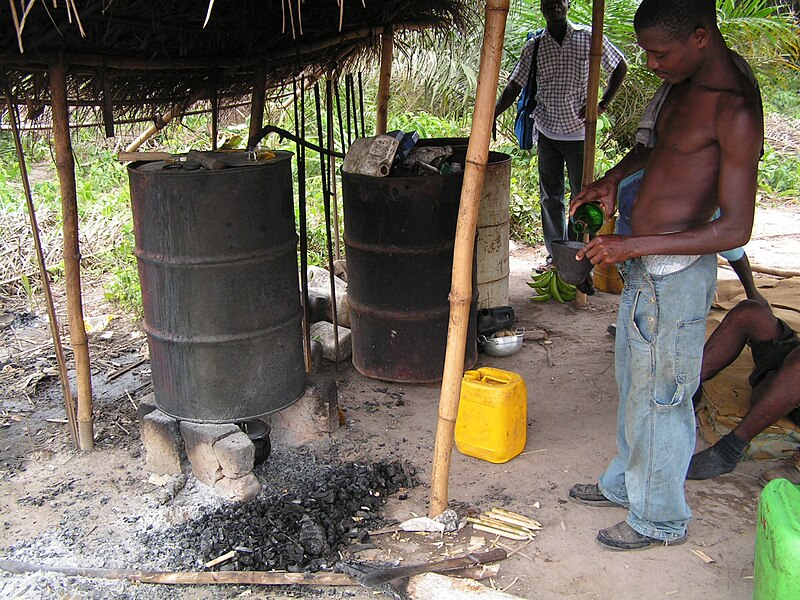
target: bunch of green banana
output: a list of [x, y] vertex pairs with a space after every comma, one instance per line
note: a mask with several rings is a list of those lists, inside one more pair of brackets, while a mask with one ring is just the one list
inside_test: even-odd
[[576, 293], [576, 287], [566, 283], [561, 279], [555, 269], [550, 269], [542, 273], [534, 276], [532, 276], [532, 281], [526, 283], [537, 292], [531, 299], [538, 302], [544, 302], [553, 299], [561, 303], [569, 302], [575, 299]]

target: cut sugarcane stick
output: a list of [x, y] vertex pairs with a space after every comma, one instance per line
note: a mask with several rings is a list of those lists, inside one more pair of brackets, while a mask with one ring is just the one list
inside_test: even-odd
[[541, 523], [524, 515], [510, 511], [498, 507], [494, 507], [489, 511], [499, 514], [524, 522], [536, 527], [541, 527]]
[[504, 529], [513, 533], [517, 533], [531, 537], [535, 536], [532, 530], [512, 525], [496, 519], [482, 515], [478, 520], [483, 524], [489, 525], [500, 529]]
[[487, 525], [483, 525], [479, 523], [473, 523], [473, 528], [478, 530], [493, 534], [498, 536], [507, 538], [515, 540], [525, 540], [529, 539], [528, 536], [506, 532]]
[[510, 513], [504, 510], [493, 508], [486, 514], [491, 517], [511, 524], [536, 530], [542, 529], [541, 523], [532, 519], [519, 515]]
[[466, 519], [474, 525], [478, 524], [485, 526], [514, 535], [523, 536], [523, 539], [528, 539], [532, 536], [531, 532], [494, 520], [488, 519], [482, 517], [478, 519], [470, 518]]

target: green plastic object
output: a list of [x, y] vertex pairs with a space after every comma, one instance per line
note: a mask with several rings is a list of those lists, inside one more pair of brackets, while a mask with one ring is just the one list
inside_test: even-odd
[[800, 486], [795, 485], [785, 479], [776, 479], [769, 482], [763, 490], [759, 501], [755, 550], [753, 600], [800, 600]]

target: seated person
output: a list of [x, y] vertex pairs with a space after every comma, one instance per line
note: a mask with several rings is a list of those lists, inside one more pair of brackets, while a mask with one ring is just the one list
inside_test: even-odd
[[752, 389], [750, 410], [736, 427], [711, 447], [692, 456], [686, 479], [708, 479], [734, 470], [746, 447], [754, 437], [779, 419], [788, 415], [800, 425], [800, 337], [784, 322], [776, 317], [768, 306], [752, 300], [744, 300], [732, 309], [705, 343], [701, 373], [701, 385], [735, 361], [746, 344], [750, 346], [755, 366], [748, 380]]

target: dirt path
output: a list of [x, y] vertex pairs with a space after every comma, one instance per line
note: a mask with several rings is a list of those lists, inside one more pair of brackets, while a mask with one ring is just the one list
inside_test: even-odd
[[[480, 355], [479, 366], [490, 365], [522, 374], [528, 387], [529, 421], [526, 451], [506, 464], [495, 465], [453, 452], [449, 499], [461, 515], [498, 506], [529, 515], [544, 524], [536, 539], [502, 563], [495, 585], [523, 598], [638, 599], [642, 597], [733, 600], [751, 598], [756, 506], [760, 489], [756, 477], [767, 465], [743, 462], [734, 473], [710, 482], [687, 482], [687, 495], [694, 514], [687, 545], [631, 553], [604, 552], [594, 541], [597, 530], [621, 521], [626, 513], [615, 508], [594, 509], [568, 501], [566, 492], [574, 482], [592, 482], [615, 452], [613, 435], [617, 402], [612, 338], [605, 329], [615, 318], [618, 297], [598, 292], [583, 311], [569, 305], [530, 303], [526, 283], [538, 254], [528, 248], [512, 252], [511, 299], [520, 327], [546, 329], [551, 343], [526, 342], [522, 352], [502, 360]], [[142, 358], [144, 340], [138, 330], [121, 318], [109, 324], [110, 339], [94, 338], [97, 451], [79, 455], [69, 448], [58, 384], [53, 379], [45, 323], [30, 317], [5, 327], [0, 373], [0, 555], [44, 563], [133, 568], [196, 568], [180, 561], [182, 549], [144, 543], [143, 533], [162, 531], [217, 507], [220, 502], [191, 477], [176, 496], [147, 481], [139, 439], [135, 404], [149, 389], [149, 372], [146, 363], [107, 383], [108, 374]], [[316, 463], [399, 458], [414, 465], [423, 484], [389, 497], [384, 512], [385, 523], [426, 514], [440, 386], [391, 384], [363, 378], [349, 365], [337, 374], [329, 364], [323, 370], [337, 379], [346, 424], [339, 432], [298, 454], [278, 449], [256, 473], [266, 485], [279, 485], [300, 459]], [[93, 597], [120, 598], [344, 597], [373, 598], [373, 592], [356, 589], [321, 592], [294, 589], [204, 588], [177, 589], [40, 574], [9, 576], [0, 572], [0, 596], [30, 598]], [[754, 236], [747, 249], [754, 263], [785, 269], [800, 269], [798, 207], [759, 208]], [[478, 533], [467, 527], [455, 535], [403, 534], [372, 536], [376, 548], [358, 553], [359, 560], [431, 560], [476, 544]], [[85, 312], [96, 316], [110, 310], [99, 300]], [[701, 550], [715, 561], [708, 564], [691, 551]], [[508, 541], [508, 549], [520, 549], [521, 543]], [[720, 277], [732, 277], [732, 272], [720, 268]], [[41, 376], [32, 378], [31, 361]], [[7, 302], [5, 309], [25, 312]]]

